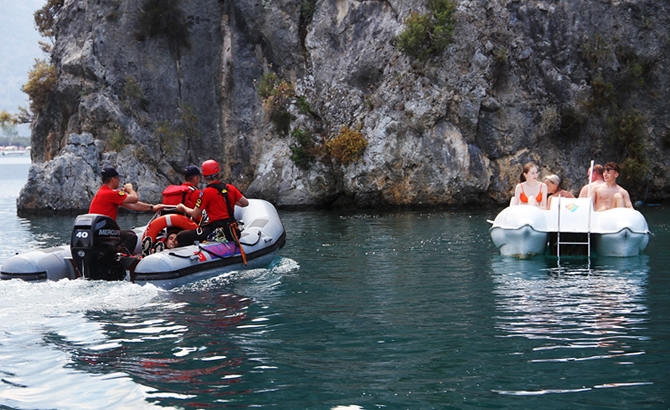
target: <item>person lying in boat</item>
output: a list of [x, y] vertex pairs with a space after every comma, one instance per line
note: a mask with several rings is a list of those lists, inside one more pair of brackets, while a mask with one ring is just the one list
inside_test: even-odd
[[177, 238], [178, 232], [170, 232], [167, 237], [165, 241], [165, 247], [168, 249], [173, 249], [177, 247], [178, 245]]
[[576, 197], [573, 194], [561, 188], [561, 180], [559, 176], [553, 174], [546, 177], [544, 182], [547, 186], [548, 199], [547, 200], [547, 209], [550, 209], [551, 203], [553, 197], [574, 198]]
[[593, 196], [594, 210], [598, 212], [620, 207], [633, 208], [631, 200], [628, 192], [615, 182], [619, 175], [620, 169], [617, 163], [613, 162], [609, 162], [605, 164], [603, 172], [604, 183], [596, 187], [593, 191]]
[[[154, 205], [140, 201], [137, 193], [134, 189], [131, 183], [124, 184], [122, 189], [119, 189], [121, 175], [117, 171], [114, 167], [104, 167], [101, 173], [102, 179], [102, 184], [90, 204], [88, 213], [92, 213], [105, 215], [116, 220], [119, 207], [138, 212], [147, 211], [155, 212], [163, 209], [163, 204]], [[137, 246], [137, 235], [131, 230], [121, 230], [121, 246], [126, 248], [132, 254]]]
[[153, 246], [152, 253], [156, 253], [164, 251], [166, 249], [173, 249], [178, 246], [177, 241], [177, 236], [181, 229], [177, 228], [171, 228], [167, 230], [166, 235], [163, 239], [157, 241]]
[[547, 185], [538, 181], [538, 168], [534, 163], [530, 162], [524, 165], [520, 178], [520, 182], [515, 189], [515, 195], [512, 201], [511, 205], [528, 205], [537, 206], [543, 209], [546, 208], [547, 196]]
[[183, 246], [191, 244], [197, 241], [204, 241], [216, 228], [223, 227], [227, 240], [238, 242], [240, 232], [234, 217], [234, 205], [245, 207], [250, 203], [234, 185], [221, 183], [220, 178], [220, 166], [215, 160], [207, 160], [202, 165], [202, 173], [207, 185], [200, 193], [194, 208], [190, 208], [183, 204], [177, 205], [177, 210], [195, 219], [200, 217], [205, 210], [209, 219], [208, 223], [195, 230], [186, 230], [179, 233], [177, 237], [178, 245]]
[[599, 185], [604, 184], [603, 173], [603, 166], [599, 164], [595, 164], [592, 170], [590, 166], [587, 174], [587, 178], [589, 178], [591, 182], [590, 184], [587, 184], [583, 187], [582, 187], [578, 196], [580, 198], [589, 198], [589, 186], [592, 194], [595, 188]]
[[[170, 227], [165, 229], [165, 230], [153, 245], [151, 253], [156, 253], [164, 251], [166, 249], [173, 249], [178, 247], [177, 238], [178, 233], [183, 230], [180, 228], [174, 227]], [[149, 254], [150, 253], [146, 253], [145, 256]]]

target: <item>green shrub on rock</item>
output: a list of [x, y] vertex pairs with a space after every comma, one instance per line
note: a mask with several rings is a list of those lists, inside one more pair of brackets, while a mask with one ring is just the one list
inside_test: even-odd
[[454, 15], [456, 8], [456, 2], [452, 0], [429, 0], [428, 6], [431, 13], [422, 14], [415, 12], [411, 12], [404, 22], [405, 28], [397, 38], [397, 43], [400, 50], [406, 54], [420, 60], [439, 55], [445, 50], [452, 41], [455, 27], [455, 20]]

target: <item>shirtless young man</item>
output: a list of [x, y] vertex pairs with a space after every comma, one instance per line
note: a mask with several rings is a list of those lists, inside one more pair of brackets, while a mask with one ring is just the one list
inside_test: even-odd
[[603, 173], [604, 183], [595, 188], [593, 194], [594, 207], [595, 211], [605, 211], [613, 208], [622, 207], [633, 208], [628, 192], [617, 184], [616, 180], [619, 175], [619, 166], [613, 162], [609, 162], [605, 165]]
[[593, 167], [593, 174], [591, 168], [589, 168], [587, 176], [589, 178], [591, 178], [591, 184], [586, 184], [580, 191], [578, 198], [585, 198], [589, 197], [589, 185], [593, 194], [596, 187], [604, 183], [603, 174], [603, 166], [599, 164], [595, 164]]

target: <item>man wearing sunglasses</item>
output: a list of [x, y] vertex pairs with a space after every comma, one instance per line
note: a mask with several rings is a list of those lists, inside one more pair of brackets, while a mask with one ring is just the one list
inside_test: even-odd
[[[139, 198], [131, 183], [127, 183], [119, 190], [121, 176], [114, 167], [105, 167], [102, 171], [102, 185], [92, 200], [89, 207], [89, 213], [102, 214], [116, 220], [119, 206], [137, 212], [148, 211], [155, 212], [159, 211], [163, 208], [163, 204], [154, 205], [139, 201]], [[137, 245], [137, 236], [133, 230], [121, 230], [121, 237], [122, 246], [126, 248], [129, 253], [134, 253]]]
[[614, 162], [609, 162], [605, 164], [603, 171], [603, 178], [605, 183], [598, 186], [594, 189], [593, 194], [594, 207], [595, 211], [605, 211], [613, 208], [622, 207], [633, 208], [628, 192], [617, 184], [616, 180], [619, 175], [620, 170], [618, 164]]

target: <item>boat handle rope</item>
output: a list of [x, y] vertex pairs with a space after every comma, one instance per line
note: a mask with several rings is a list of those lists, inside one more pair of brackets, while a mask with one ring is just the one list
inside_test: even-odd
[[246, 254], [239, 239], [237, 234], [237, 230], [239, 229], [237, 222], [233, 222], [229, 224], [229, 228], [233, 237], [235, 242], [238, 246], [244, 265], [248, 265], [247, 260]]

